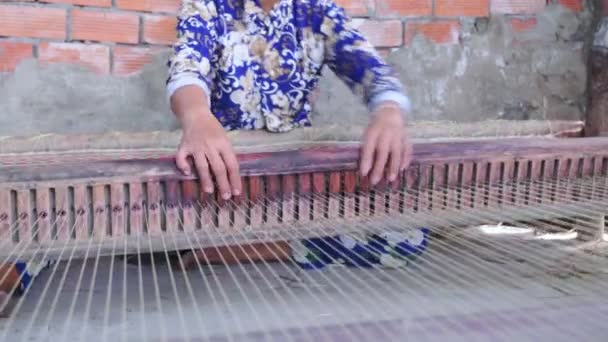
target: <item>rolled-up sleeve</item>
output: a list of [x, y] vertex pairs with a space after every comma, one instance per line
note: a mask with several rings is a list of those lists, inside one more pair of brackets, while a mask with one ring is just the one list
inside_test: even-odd
[[196, 85], [203, 89], [209, 99], [212, 87], [213, 73], [213, 64], [217, 42], [221, 33], [218, 29], [218, 17], [216, 8], [213, 0], [183, 0], [177, 19], [177, 40], [173, 45], [172, 53], [167, 64], [168, 68], [168, 77], [166, 81], [168, 100], [179, 88], [189, 85]]
[[354, 93], [362, 97], [369, 109], [373, 111], [377, 106], [386, 101], [397, 102], [407, 115], [411, 110], [411, 103], [403, 85], [392, 68], [382, 58], [371, 43], [352, 25], [352, 21], [346, 14], [343, 9], [331, 1], [327, 1], [324, 11], [320, 30], [325, 40], [325, 63]]

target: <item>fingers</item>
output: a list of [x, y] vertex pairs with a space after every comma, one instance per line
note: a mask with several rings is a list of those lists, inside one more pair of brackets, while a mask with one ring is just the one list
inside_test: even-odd
[[216, 151], [210, 151], [207, 156], [209, 160], [210, 167], [215, 177], [216, 182], [218, 186], [222, 199], [227, 200], [231, 198], [232, 194], [229, 180], [227, 174], [227, 169], [225, 164], [219, 153]]
[[388, 171], [388, 178], [389, 182], [394, 182], [400, 170], [400, 167], [402, 163], [402, 158], [404, 154], [403, 151], [406, 148], [402, 144], [400, 140], [394, 139], [391, 146], [389, 162]]
[[369, 173], [372, 167], [373, 159], [376, 148], [378, 138], [378, 134], [377, 130], [372, 130], [367, 133], [367, 135], [364, 139], [364, 143], [362, 149], [360, 167], [360, 172], [363, 177], [366, 177]]
[[221, 156], [225, 163], [227, 169], [232, 195], [237, 196], [241, 196], [242, 188], [239, 165], [235, 154], [232, 148], [227, 147], [222, 153], [221, 151]]
[[180, 147], [176, 156], [176, 165], [177, 167], [184, 175], [189, 176], [192, 174], [192, 171], [189, 163], [188, 162], [189, 152], [184, 148]]
[[376, 185], [382, 178], [385, 172], [387, 162], [389, 158], [389, 154], [391, 149], [390, 137], [382, 136], [380, 142], [376, 144], [375, 152], [375, 157], [373, 170], [371, 176], [371, 184]]
[[195, 162], [201, 183], [201, 186], [204, 192], [209, 194], [213, 192], [213, 183], [209, 168], [209, 165], [205, 153], [200, 152], [195, 155]]

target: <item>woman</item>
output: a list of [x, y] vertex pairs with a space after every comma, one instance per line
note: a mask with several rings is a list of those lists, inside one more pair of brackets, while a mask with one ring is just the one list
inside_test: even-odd
[[[371, 119], [363, 138], [360, 173], [376, 185], [387, 174], [390, 183], [409, 165], [411, 150], [404, 127], [404, 114], [410, 110], [410, 104], [401, 84], [365, 37], [353, 27], [343, 9], [330, 0], [184, 0], [178, 18], [178, 38], [168, 65], [169, 73], [167, 88], [172, 110], [181, 122], [184, 134], [176, 156], [177, 167], [188, 176], [193, 172], [186, 159], [192, 157], [205, 192], [213, 193], [212, 173], [223, 199], [241, 195], [242, 189], [238, 163], [225, 131], [240, 129], [265, 129], [271, 132], [284, 132], [310, 125], [310, 98], [317, 84], [323, 66], [327, 66], [370, 106]], [[329, 254], [328, 246], [333, 251], [363, 245], [367, 251], [379, 243], [398, 250], [394, 241], [406, 241], [407, 237], [394, 233], [389, 235], [356, 237], [356, 243], [345, 237], [294, 242], [291, 249], [295, 259], [303, 263], [314, 253]], [[377, 253], [360, 253], [367, 262], [378, 263], [382, 259]], [[421, 230], [414, 237], [420, 242]]]

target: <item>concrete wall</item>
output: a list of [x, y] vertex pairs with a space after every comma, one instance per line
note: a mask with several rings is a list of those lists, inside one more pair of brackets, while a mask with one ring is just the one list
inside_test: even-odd
[[[348, 11], [362, 30], [398, 70], [415, 104], [412, 120], [439, 120], [476, 121], [490, 119], [582, 119], [587, 106], [587, 55], [595, 25], [593, 4], [576, 0], [558, 1], [534, 0], [338, 0]], [[178, 127], [168, 108], [164, 93], [166, 52], [175, 35], [175, 13], [180, 0], [139, 1], [135, 0], [32, 0], [1, 2], [0, 7], [0, 135], [28, 135], [52, 132], [67, 133], [92, 133], [115, 130], [139, 131], [152, 130], [172, 130]], [[316, 106], [315, 124], [342, 122], [364, 123], [368, 117], [365, 108], [330, 72], [323, 79]]]

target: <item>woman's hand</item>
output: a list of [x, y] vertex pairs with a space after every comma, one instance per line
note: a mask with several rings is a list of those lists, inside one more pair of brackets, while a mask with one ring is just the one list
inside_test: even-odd
[[204, 114], [196, 113], [190, 115], [182, 115], [183, 136], [176, 157], [177, 167], [186, 175], [192, 175], [192, 170], [187, 157], [192, 157], [201, 181], [203, 191], [211, 194], [214, 190], [211, 172], [215, 178], [221, 195], [224, 200], [228, 200], [233, 196], [240, 196], [242, 189], [239, 166], [236, 155], [224, 129], [219, 122], [208, 110]]
[[409, 166], [412, 154], [412, 147], [408, 140], [407, 133], [405, 128], [401, 110], [399, 106], [392, 103], [388, 102], [382, 105], [373, 113], [373, 117], [364, 134], [361, 156], [360, 172], [362, 176], [370, 176], [371, 185], [376, 185], [387, 173], [389, 182], [395, 181], [398, 174]]

